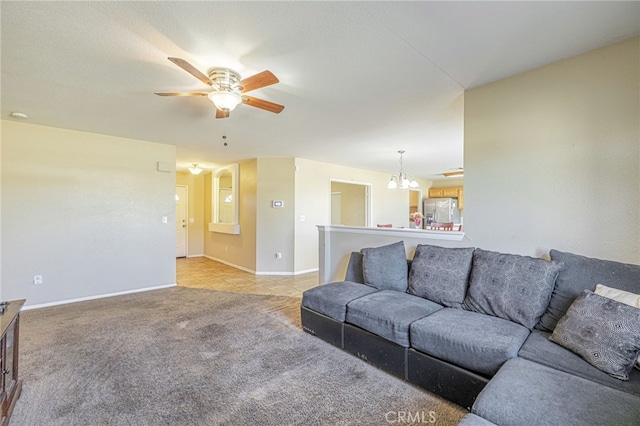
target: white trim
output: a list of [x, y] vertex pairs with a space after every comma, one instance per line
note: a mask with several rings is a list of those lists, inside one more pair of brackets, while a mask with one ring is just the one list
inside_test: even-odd
[[242, 266], [237, 265], [227, 261], [207, 255], [206, 254], [202, 256], [204, 257], [214, 261], [227, 265], [240, 270], [254, 274], [256, 274], [256, 271], [250, 269]]
[[320, 270], [316, 268], [292, 272], [278, 272], [262, 271], [258, 271], [252, 270], [248, 268], [240, 266], [224, 260], [207, 255], [201, 256], [209, 259], [243, 271], [251, 273], [257, 276], [269, 276], [267, 275], [276, 276], [292, 276], [315, 272]]
[[187, 258], [191, 258], [204, 257], [204, 254], [196, 254], [192, 255], [188, 255]]
[[[349, 184], [364, 186], [365, 190], [365, 222], [367, 227], [371, 227], [373, 222], [372, 220], [373, 216], [373, 199], [372, 195], [373, 191], [373, 184], [371, 183], [330, 178], [330, 197], [332, 193], [331, 190], [331, 183], [333, 182]], [[329, 200], [329, 222], [331, 222], [331, 200]]]
[[329, 226], [325, 225], [317, 225], [318, 229], [326, 233], [334, 232], [339, 233], [364, 234], [375, 235], [383, 235], [387, 236], [400, 237], [440, 240], [461, 241], [465, 238], [465, 233], [461, 231], [435, 231], [418, 229], [404, 228], [377, 228], [361, 227], [334, 225]]
[[209, 223], [208, 227], [209, 231], [213, 232], [238, 235], [240, 233], [240, 224], [220, 223]]
[[184, 188], [185, 192], [184, 208], [183, 208], [185, 215], [185, 242], [184, 240], [185, 248], [185, 257], [189, 257], [189, 219], [190, 215], [189, 208], [189, 186], [180, 184], [180, 185], [176, 184], [176, 189], [179, 187]]
[[175, 284], [164, 285], [144, 288], [124, 291], [120, 292], [98, 295], [90, 296], [79, 298], [69, 299], [60, 301], [28, 306], [23, 307], [23, 310], [39, 309], [42, 308], [67, 304], [111, 297], [118, 296], [135, 293], [168, 288], [175, 287], [178, 285], [174, 283]]
[[294, 276], [309, 273], [316, 272], [320, 269], [318, 268], [315, 268], [311, 269], [291, 272], [279, 272], [261, 271], [257, 271], [254, 275], [261, 276]]
[[[212, 174], [212, 208], [211, 221], [208, 228], [210, 232], [240, 235], [239, 214], [239, 163], [235, 163], [218, 169]], [[231, 189], [233, 202], [233, 223], [220, 223], [218, 203], [220, 195], [219, 178], [225, 172], [231, 173], [232, 185]]]

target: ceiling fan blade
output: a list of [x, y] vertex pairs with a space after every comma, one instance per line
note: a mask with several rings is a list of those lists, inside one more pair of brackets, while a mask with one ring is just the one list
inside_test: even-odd
[[216, 108], [216, 118], [227, 118], [229, 117], [229, 113], [225, 113], [225, 112], [221, 110]]
[[279, 82], [279, 81], [274, 74], [267, 70], [252, 76], [244, 79], [237, 84], [242, 87], [242, 93], [244, 93], [264, 87], [274, 84]]
[[179, 58], [169, 57], [168, 59], [207, 85], [212, 86], [214, 82], [208, 77], [202, 73], [185, 60]]
[[284, 108], [284, 106], [271, 102], [261, 99], [256, 98], [249, 96], [243, 96], [243, 104], [251, 106], [258, 108], [275, 113], [280, 113]]
[[161, 96], [207, 96], [209, 92], [175, 92], [165, 93], [155, 92], [156, 95]]

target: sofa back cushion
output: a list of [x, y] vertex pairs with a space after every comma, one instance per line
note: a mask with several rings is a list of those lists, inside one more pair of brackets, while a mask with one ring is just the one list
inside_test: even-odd
[[565, 265], [558, 277], [549, 305], [536, 328], [545, 331], [550, 332], [554, 330], [557, 323], [565, 314], [575, 299], [585, 290], [594, 291], [597, 284], [601, 284], [610, 287], [638, 294], [640, 290], [640, 265], [633, 265], [587, 257], [555, 250], [550, 250], [551, 260], [561, 262]]
[[353, 282], [364, 284], [363, 267], [363, 256], [361, 252], [352, 252], [350, 256], [346, 272], [344, 281], [348, 281]]
[[408, 267], [406, 257], [406, 253], [403, 241], [384, 246], [373, 248], [363, 248], [361, 251], [363, 255], [362, 259], [364, 283], [380, 290], [393, 290], [403, 292], [407, 292], [408, 282]]
[[425, 298], [442, 305], [449, 307], [462, 308], [466, 294], [473, 256], [474, 248], [447, 248], [423, 244], [419, 244], [416, 248], [411, 268], [409, 272], [409, 282], [408, 293]]
[[464, 303], [465, 307], [472, 311], [492, 315], [518, 323], [532, 330], [545, 311], [549, 302], [557, 276], [562, 267], [562, 263], [526, 256], [500, 253], [476, 249], [473, 256], [473, 263], [470, 277], [469, 288]]

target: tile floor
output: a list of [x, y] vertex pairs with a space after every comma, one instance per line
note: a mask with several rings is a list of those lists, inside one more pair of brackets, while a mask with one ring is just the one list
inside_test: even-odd
[[318, 272], [289, 276], [258, 276], [226, 265], [204, 257], [176, 259], [176, 268], [177, 282], [179, 286], [245, 293], [301, 297], [303, 291], [318, 285]]

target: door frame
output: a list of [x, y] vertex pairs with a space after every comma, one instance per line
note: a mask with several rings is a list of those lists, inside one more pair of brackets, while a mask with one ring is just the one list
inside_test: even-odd
[[370, 183], [348, 180], [330, 178], [329, 193], [328, 223], [331, 223], [331, 193], [332, 195], [331, 183], [333, 182], [363, 186], [365, 190], [365, 227], [372, 227], [372, 212], [373, 208], [372, 199], [372, 184]]
[[[185, 197], [184, 203], [183, 205], [185, 221], [185, 235], [184, 239], [185, 249], [185, 258], [189, 258], [189, 216], [188, 201], [189, 191], [188, 185], [180, 185], [176, 184], [176, 197], [178, 188], [184, 189]], [[179, 237], [176, 233], [176, 239]]]

